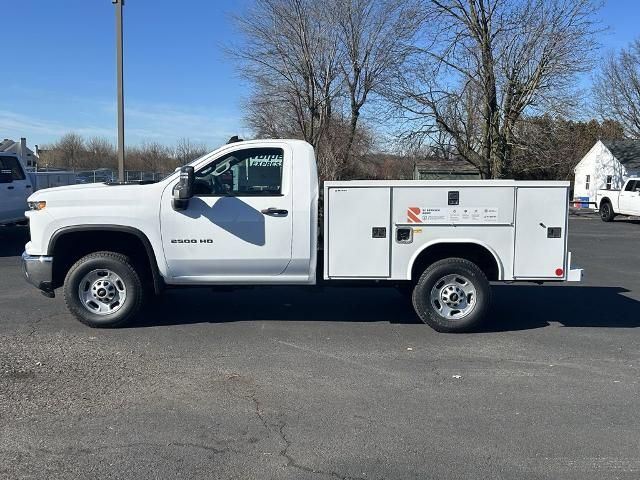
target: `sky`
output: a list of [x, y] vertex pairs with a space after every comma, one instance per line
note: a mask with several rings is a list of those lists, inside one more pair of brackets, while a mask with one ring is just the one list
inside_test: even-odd
[[[233, 26], [232, 15], [240, 15], [253, 0], [126, 0], [124, 15], [125, 132], [127, 145], [156, 141], [170, 146], [183, 137], [213, 147], [225, 142], [231, 135], [251, 136], [243, 122], [243, 101], [250, 90], [238, 75], [237, 66], [224, 47], [242, 42]], [[116, 142], [115, 20], [111, 0], [0, 0], [3, 5], [4, 19], [1, 38], [4, 61], [0, 82], [0, 139], [26, 137], [30, 147], [54, 142], [63, 134], [72, 131], [87, 137], [100, 136]], [[609, 29], [600, 35], [602, 54], [624, 47], [640, 35], [640, 0], [607, 0], [600, 13], [602, 24]], [[587, 74], [580, 82], [588, 86], [590, 78]]]

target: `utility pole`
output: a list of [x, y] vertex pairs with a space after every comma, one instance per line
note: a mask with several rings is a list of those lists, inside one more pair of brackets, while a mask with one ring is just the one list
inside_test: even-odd
[[124, 103], [123, 80], [123, 12], [124, 0], [111, 0], [115, 7], [116, 37], [116, 52], [117, 74], [117, 117], [118, 139], [117, 147], [118, 165], [118, 176], [119, 182], [125, 182], [125, 155], [124, 132]]

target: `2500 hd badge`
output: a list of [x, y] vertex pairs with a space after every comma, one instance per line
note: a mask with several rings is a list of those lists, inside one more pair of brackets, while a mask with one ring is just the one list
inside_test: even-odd
[[193, 239], [171, 239], [171, 243], [174, 244], [196, 244], [198, 243], [211, 244], [213, 243], [213, 239], [199, 239], [201, 240]]

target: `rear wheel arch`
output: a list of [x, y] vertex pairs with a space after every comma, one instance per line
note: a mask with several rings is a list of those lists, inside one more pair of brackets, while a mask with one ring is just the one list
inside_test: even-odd
[[155, 252], [147, 236], [137, 228], [121, 225], [80, 225], [64, 227], [58, 230], [51, 236], [47, 250], [48, 255], [53, 256], [53, 288], [61, 287], [67, 272], [77, 260], [88, 254], [100, 251], [109, 251], [126, 255], [132, 258], [138, 267], [144, 268], [144, 272], [153, 283], [153, 289], [156, 294], [160, 293], [165, 285], [159, 272]]
[[434, 243], [428, 244], [415, 254], [411, 261], [409, 266], [410, 280], [415, 283], [420, 277], [426, 268], [430, 265], [438, 261], [448, 258], [461, 258], [476, 264], [490, 281], [500, 280], [503, 276], [503, 268], [498, 256], [495, 251], [485, 244], [476, 241], [460, 240], [444, 240]]

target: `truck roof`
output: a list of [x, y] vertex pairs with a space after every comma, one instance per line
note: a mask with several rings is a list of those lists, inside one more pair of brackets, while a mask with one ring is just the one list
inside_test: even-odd
[[444, 185], [472, 187], [517, 187], [569, 187], [570, 181], [548, 181], [494, 180], [456, 180], [361, 180], [339, 181], [330, 181], [324, 182], [326, 187], [382, 187], [386, 186], [391, 187], [440, 187]]
[[240, 145], [262, 144], [272, 144], [270, 143], [277, 144], [287, 143], [296, 144], [309, 144], [305, 141], [300, 139], [255, 139], [251, 140], [242, 140], [239, 142], [235, 142], [231, 144], [226, 144], [222, 147], [229, 145], [235, 145], [242, 144]]

